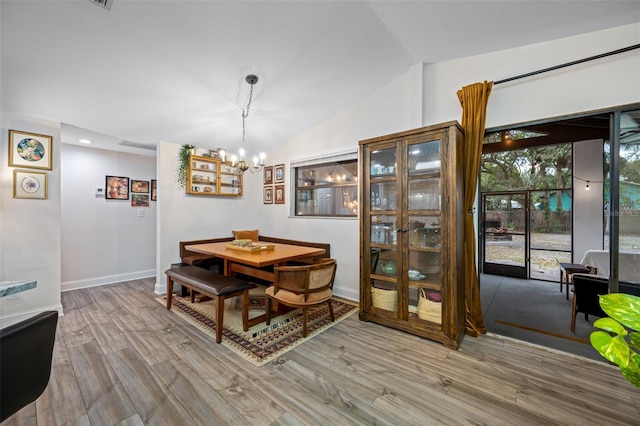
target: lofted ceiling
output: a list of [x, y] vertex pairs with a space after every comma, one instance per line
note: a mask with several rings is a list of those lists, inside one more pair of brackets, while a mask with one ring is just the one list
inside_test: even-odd
[[242, 135], [241, 111], [248, 99], [249, 87], [244, 76], [254, 73], [259, 77], [247, 123], [246, 146], [249, 151], [266, 151], [313, 126], [405, 73], [411, 66], [420, 63], [433, 63], [640, 22], [640, 1], [301, 1], [191, 1], [113, 0], [109, 11], [88, 0], [0, 0], [1, 63], [0, 68], [1, 111], [62, 122], [62, 142], [74, 144], [82, 137], [92, 139], [95, 147], [152, 155], [154, 151], [119, 145], [123, 141], [136, 146], [153, 147], [159, 141], [194, 144], [202, 148], [240, 147]]

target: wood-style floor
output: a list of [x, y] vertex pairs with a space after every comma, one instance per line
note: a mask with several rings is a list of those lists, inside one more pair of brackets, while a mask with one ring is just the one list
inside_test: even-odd
[[356, 314], [268, 364], [257, 368], [164, 308], [154, 299], [152, 279], [136, 281], [62, 293], [65, 316], [60, 318], [49, 387], [41, 397], [2, 424], [7, 425], [363, 425], [383, 424], [396, 425], [474, 424], [507, 425], [640, 425], [640, 393], [612, 366], [493, 337], [465, 338], [459, 351], [450, 350], [437, 343], [371, 323], [360, 322]]

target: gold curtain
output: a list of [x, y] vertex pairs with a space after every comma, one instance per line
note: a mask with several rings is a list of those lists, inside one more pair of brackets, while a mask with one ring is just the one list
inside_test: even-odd
[[465, 325], [467, 334], [475, 337], [486, 332], [482, 311], [478, 276], [476, 266], [476, 241], [474, 228], [473, 211], [479, 172], [486, 118], [486, 109], [493, 82], [486, 82], [480, 83], [475, 83], [464, 87], [457, 92], [463, 110], [461, 123], [465, 133], [464, 142], [464, 188], [465, 192], [464, 201], [465, 216], [464, 261], [466, 274], [465, 281], [465, 302], [466, 314]]

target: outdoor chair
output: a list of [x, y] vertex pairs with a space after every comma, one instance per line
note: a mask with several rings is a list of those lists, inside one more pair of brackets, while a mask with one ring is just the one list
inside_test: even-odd
[[272, 301], [294, 308], [302, 308], [303, 314], [303, 337], [307, 337], [307, 312], [309, 308], [323, 303], [327, 303], [332, 323], [335, 319], [331, 302], [333, 285], [337, 266], [335, 259], [322, 259], [325, 260], [315, 264], [295, 266], [275, 266], [274, 271], [274, 284], [266, 289], [266, 325], [270, 324], [272, 312]]
[[599, 304], [599, 295], [607, 294], [609, 291], [609, 282], [607, 278], [602, 277], [589, 274], [576, 273], [572, 275], [573, 281], [573, 297], [572, 306], [571, 331], [575, 332], [575, 321], [577, 313], [581, 312], [585, 314], [585, 320], [588, 320], [588, 315], [592, 315], [600, 317], [606, 316]]

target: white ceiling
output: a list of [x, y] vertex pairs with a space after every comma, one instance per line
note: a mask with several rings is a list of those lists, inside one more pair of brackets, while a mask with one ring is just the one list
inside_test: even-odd
[[110, 12], [86, 0], [0, 0], [1, 33], [0, 106], [3, 111], [63, 122], [62, 142], [75, 144], [81, 136], [96, 141], [93, 146], [153, 155], [151, 151], [118, 147], [121, 140], [154, 146], [158, 141], [189, 143], [205, 148], [239, 148], [242, 135], [241, 109], [247, 104], [249, 86], [244, 77], [251, 73], [259, 76], [247, 125], [246, 145], [249, 152], [266, 151], [321, 121], [405, 73], [413, 64], [439, 62], [633, 23], [640, 22], [640, 1], [266, 1], [187, 1], [113, 0]]

